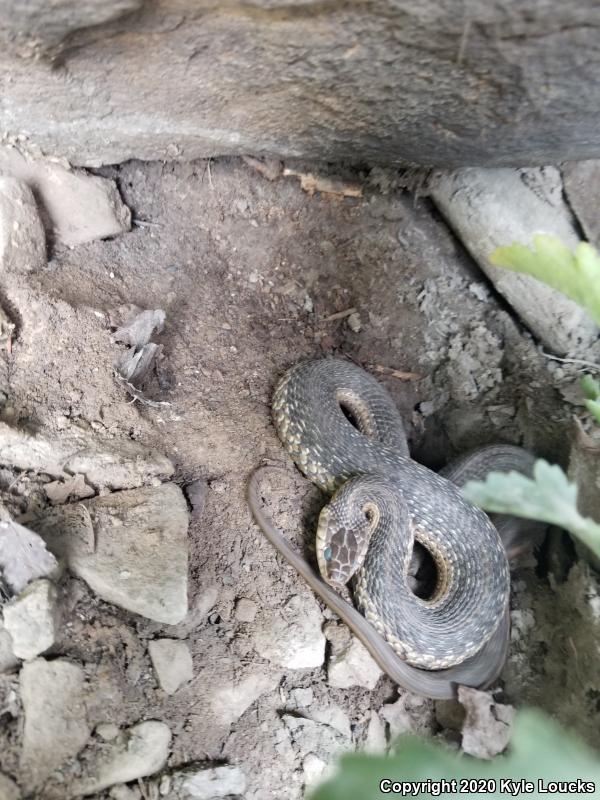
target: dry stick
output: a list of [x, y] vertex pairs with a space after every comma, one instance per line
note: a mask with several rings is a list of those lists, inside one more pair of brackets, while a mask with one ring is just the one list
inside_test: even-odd
[[412, 381], [416, 380], [420, 380], [424, 377], [421, 374], [413, 372], [407, 372], [388, 367], [378, 364], [367, 364], [367, 368], [372, 371], [402, 380]]
[[143, 404], [153, 408], [169, 407], [173, 404], [167, 401], [156, 401], [146, 398], [143, 393], [121, 375], [115, 371], [115, 377], [122, 383], [123, 383], [126, 390], [132, 397], [132, 402], [138, 401]]
[[358, 311], [356, 307], [352, 307], [343, 311], [337, 312], [333, 314], [320, 320], [320, 322], [328, 322], [344, 318]]
[[587, 361], [582, 359], [570, 358], [564, 358], [553, 355], [546, 352], [542, 349], [541, 354], [547, 358], [564, 363], [580, 364], [587, 367], [595, 370], [600, 372], [600, 365], [593, 362]]

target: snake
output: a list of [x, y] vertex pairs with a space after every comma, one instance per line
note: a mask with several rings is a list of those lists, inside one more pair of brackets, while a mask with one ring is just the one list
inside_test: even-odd
[[[253, 516], [271, 543], [327, 605], [352, 629], [379, 665], [396, 683], [415, 693], [438, 699], [455, 697], [459, 684], [483, 688], [497, 680], [508, 653], [510, 575], [506, 548], [490, 517], [464, 499], [459, 488], [470, 478], [483, 477], [491, 469], [531, 472], [533, 457], [523, 449], [509, 445], [494, 445], [471, 452], [439, 474], [411, 459], [401, 416], [387, 390], [371, 375], [353, 363], [340, 359], [323, 359], [297, 364], [285, 374], [276, 387], [271, 408], [276, 430], [287, 451], [303, 474], [332, 497], [320, 513], [316, 538], [316, 552], [320, 575], [295, 551], [263, 511], [260, 499], [260, 484], [267, 467], [257, 469], [249, 480], [248, 499]], [[426, 595], [420, 596], [410, 578], [418, 553], [428, 555], [436, 578]], [[357, 609], [341, 597], [340, 588], [351, 582]], [[499, 525], [513, 529], [509, 520], [498, 520]]]

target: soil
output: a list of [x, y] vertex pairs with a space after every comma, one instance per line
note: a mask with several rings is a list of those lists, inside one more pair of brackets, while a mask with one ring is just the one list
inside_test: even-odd
[[[175, 627], [156, 624], [98, 600], [82, 581], [64, 576], [63, 589], [68, 612], [61, 640], [53, 652], [82, 664], [95, 701], [90, 704], [92, 724], [113, 722], [123, 727], [147, 718], [166, 721], [174, 735], [169, 771], [187, 763], [227, 762], [241, 766], [248, 780], [246, 799], [302, 797], [307, 746], [282, 721], [296, 688], [312, 688], [312, 708], [340, 707], [349, 717], [353, 745], [363, 742], [371, 712], [397, 699], [398, 690], [385, 676], [374, 689], [335, 690], [327, 684], [325, 668], [277, 671], [252, 646], [267, 611], [282, 608], [293, 595], [310, 604], [313, 597], [299, 577], [283, 564], [251, 520], [244, 496], [250, 470], [265, 460], [287, 464], [288, 475], [273, 484], [269, 507], [279, 524], [307, 554], [322, 495], [291, 468], [270, 422], [270, 398], [276, 380], [298, 360], [332, 355], [349, 358], [374, 372], [391, 393], [404, 416], [413, 457], [437, 470], [458, 453], [487, 442], [522, 443], [540, 455], [565, 465], [570, 420], [578, 402], [576, 368], [547, 359], [477, 269], [426, 198], [403, 189], [396, 173], [379, 170], [352, 173], [364, 187], [363, 198], [308, 195], [293, 176], [271, 182], [240, 159], [183, 164], [130, 162], [101, 172], [115, 180], [136, 221], [131, 233], [71, 249], [55, 247], [45, 271], [18, 281], [7, 276], [1, 301], [18, 325], [11, 353], [2, 356], [0, 376], [7, 383], [3, 420], [55, 431], [77, 422], [112, 437], [129, 437], [159, 449], [172, 459], [180, 486], [202, 478], [209, 483], [205, 506], [190, 524], [189, 620]], [[593, 744], [600, 744], [595, 716], [600, 689], [585, 675], [566, 685], [564, 655], [580, 645], [568, 641], [584, 623], [590, 574], [570, 569], [575, 555], [560, 541], [523, 561], [516, 574], [515, 610], [531, 612], [533, 624], [517, 631], [500, 698], [519, 707], [532, 701], [552, 712]], [[112, 369], [124, 348], [111, 340], [111, 325], [126, 304], [167, 311], [157, 371], [144, 388], [147, 397], [172, 404], [155, 409], [131, 400]], [[146, 643], [158, 635], [186, 639], [193, 654], [194, 679], [169, 698], [157, 686]], [[211, 706], [211, 691], [222, 679], [270, 673], [274, 685], [231, 724]], [[456, 741], [432, 703], [407, 699], [411, 729]], [[17, 777], [21, 726], [18, 715], [0, 724], [0, 770]], [[34, 499], [25, 475], [9, 491], [23, 512]], [[233, 612], [237, 600], [255, 600], [259, 613], [254, 621], [239, 621]], [[66, 784], [79, 770], [76, 762], [61, 775]], [[358, 317], [327, 318], [355, 307]], [[393, 369], [421, 376], [410, 380], [392, 375]]]

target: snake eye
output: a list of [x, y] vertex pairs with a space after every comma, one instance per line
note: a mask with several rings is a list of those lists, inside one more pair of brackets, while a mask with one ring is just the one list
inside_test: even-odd
[[325, 561], [330, 561], [332, 557], [332, 548], [329, 546], [324, 549], [323, 554]]

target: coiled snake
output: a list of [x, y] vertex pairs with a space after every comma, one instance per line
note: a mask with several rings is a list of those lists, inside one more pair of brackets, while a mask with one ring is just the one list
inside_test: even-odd
[[[273, 417], [281, 440], [301, 471], [321, 488], [335, 494], [320, 515], [317, 536], [317, 558], [323, 579], [319, 578], [266, 517], [259, 502], [259, 481], [263, 467], [253, 474], [249, 486], [249, 503], [256, 519], [270, 541], [332, 609], [352, 628], [381, 666], [397, 683], [426, 696], [441, 698], [454, 697], [456, 685], [487, 686], [497, 677], [506, 657], [508, 640], [509, 572], [506, 551], [495, 527], [483, 512], [468, 504], [451, 478], [459, 484], [472, 477], [483, 477], [490, 468], [530, 470], [532, 458], [522, 449], [503, 445], [482, 449], [461, 460], [446, 476], [438, 475], [410, 458], [401, 417], [387, 391], [369, 374], [347, 361], [327, 359], [294, 366], [280, 381], [273, 400]], [[419, 543], [433, 559], [438, 577], [428, 597], [417, 597], [408, 583], [415, 542]], [[332, 588], [352, 580], [360, 614]]]

